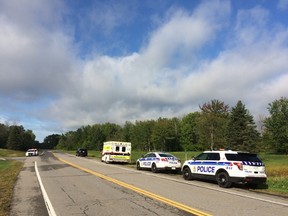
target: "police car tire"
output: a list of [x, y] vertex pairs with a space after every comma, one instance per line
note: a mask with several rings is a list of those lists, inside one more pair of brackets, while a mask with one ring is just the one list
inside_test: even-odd
[[136, 167], [137, 170], [141, 170], [140, 164], [141, 163], [137, 162]]
[[151, 171], [154, 173], [157, 173], [158, 171], [157, 167], [155, 163], [153, 163], [151, 167]]
[[253, 189], [257, 189], [258, 188], [260, 184], [253, 183], [249, 183], [248, 186], [249, 188]]
[[232, 183], [230, 180], [230, 178], [227, 172], [221, 172], [219, 173], [218, 173], [216, 177], [218, 185], [223, 188], [227, 188], [231, 187]]
[[183, 178], [186, 180], [192, 180], [192, 175], [191, 171], [189, 167], [185, 167], [183, 170]]

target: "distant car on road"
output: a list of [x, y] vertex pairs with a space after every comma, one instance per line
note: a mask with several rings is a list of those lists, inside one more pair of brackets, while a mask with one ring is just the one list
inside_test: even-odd
[[28, 149], [25, 154], [26, 157], [33, 156], [38, 156], [38, 150], [36, 149]]
[[76, 154], [76, 156], [80, 156], [84, 157], [88, 155], [88, 153], [87, 149], [82, 148], [78, 148], [80, 149], [77, 149]]
[[136, 161], [136, 168], [139, 170], [144, 169], [148, 169], [152, 171], [154, 173], [156, 173], [161, 170], [169, 170], [175, 172], [179, 172], [181, 169], [181, 162], [178, 158], [171, 154], [163, 152], [150, 152], [140, 158]]

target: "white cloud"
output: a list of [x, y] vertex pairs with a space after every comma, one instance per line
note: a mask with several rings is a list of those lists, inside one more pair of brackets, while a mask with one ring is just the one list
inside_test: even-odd
[[277, 7], [281, 10], [287, 10], [288, 8], [288, 0], [279, 0]]
[[[145, 118], [157, 118], [161, 116], [180, 116], [196, 110], [199, 104], [218, 98], [234, 107], [237, 100], [242, 100], [247, 103], [249, 108], [256, 112], [265, 109], [271, 97], [267, 98], [267, 89], [271, 90], [270, 85], [277, 86], [278, 79], [288, 67], [285, 58], [287, 54], [287, 47], [283, 46], [287, 37], [286, 32], [278, 30], [275, 34], [265, 30], [268, 13], [265, 9], [257, 7], [247, 11], [240, 11], [238, 18], [238, 23], [235, 28], [234, 34], [227, 46], [217, 57], [211, 60], [205, 59], [197, 63], [196, 70], [193, 64], [194, 57], [200, 52], [202, 47], [217, 37], [217, 33], [224, 26], [223, 19], [229, 13], [228, 9], [219, 5], [209, 6], [209, 10], [214, 16], [206, 17], [207, 7], [203, 6], [191, 14], [182, 10], [170, 14], [170, 18], [151, 34], [150, 40], [140, 51], [129, 56], [114, 58], [106, 56], [99, 56], [84, 63], [83, 72], [75, 75], [76, 95], [67, 95], [55, 104], [59, 112], [57, 116], [62, 119], [66, 127], [109, 121], [120, 123], [130, 120]], [[274, 98], [284, 93], [287, 87], [282, 86], [283, 90], [276, 89], [270, 93]], [[188, 53], [191, 57], [180, 58], [178, 64], [170, 65], [176, 55], [184, 56]], [[251, 29], [255, 32], [259, 31], [264, 34], [254, 34], [244, 35]], [[267, 43], [271, 38], [275, 40], [271, 43]], [[193, 65], [189, 65], [191, 59]], [[66, 111], [63, 115], [62, 109]]]
[[169, 66], [170, 62], [178, 55], [180, 55], [180, 59], [176, 59], [181, 61], [181, 57], [185, 59], [185, 55], [191, 55], [210, 41], [213, 40], [217, 31], [223, 25], [220, 21], [229, 14], [229, 4], [220, 4], [216, 1], [209, 4], [202, 4], [191, 16], [187, 11], [179, 10], [169, 15], [173, 16], [170, 18], [152, 33], [151, 37], [147, 46], [143, 50], [145, 64], [153, 65], [151, 67], [164, 67]]
[[265, 27], [269, 18], [269, 14], [268, 11], [263, 8], [259, 6], [255, 6], [257, 7], [247, 10], [240, 10], [237, 15], [237, 22], [235, 28], [237, 32], [237, 36], [239, 41], [236, 42], [241, 43], [250, 43], [257, 42], [258, 38], [262, 36], [263, 32], [265, 34], [267, 30]]
[[[110, 35], [115, 29], [116, 28], [121, 26], [126, 25], [134, 19], [136, 6], [134, 2], [130, 1], [125, 1], [125, 3], [122, 2], [124, 1], [117, 1], [111, 0], [113, 1], [105, 1], [105, 3], [100, 1], [94, 2], [94, 5], [87, 12], [86, 10], [86, 14], [89, 18], [89, 23], [83, 23], [83, 25], [90, 25], [90, 30], [95, 30], [106, 35]], [[84, 21], [87, 22], [87, 20]]]
[[[133, 119], [133, 120], [144, 117], [152, 118], [156, 118], [162, 115], [172, 115], [178, 112], [183, 114], [181, 110], [177, 111], [173, 106], [178, 106], [175, 100], [179, 93], [181, 94], [181, 84], [183, 77], [182, 72], [169, 68], [169, 61], [173, 61], [173, 54], [178, 53], [181, 55], [188, 52], [192, 54], [193, 50], [197, 50], [215, 36], [220, 24], [214, 19], [205, 16], [205, 6], [197, 10], [196, 14], [189, 14], [183, 11], [177, 11], [171, 15], [167, 22], [154, 31], [146, 47], [142, 48], [140, 53], [135, 53], [129, 56], [114, 58], [106, 56], [98, 56], [84, 63], [83, 72], [74, 74], [75, 82], [72, 86], [72, 95], [68, 94], [63, 98], [54, 104], [53, 112], [57, 117], [62, 119], [66, 127], [98, 122], [110, 121], [120, 123]], [[214, 5], [221, 16], [228, 11], [226, 6]], [[179, 83], [171, 88], [177, 77]], [[180, 88], [180, 92], [176, 92], [178, 87]], [[65, 110], [64, 115], [61, 110]]]
[[[37, 1], [31, 2], [28, 7], [23, 7], [22, 2], [6, 1], [1, 1], [2, 11], [0, 14], [0, 78], [0, 90], [2, 95], [16, 98], [23, 101], [41, 101], [43, 97], [54, 95], [55, 97], [62, 87], [63, 80], [67, 80], [67, 72], [71, 71], [73, 66], [73, 55], [70, 54], [72, 50], [69, 46], [70, 42], [70, 38], [66, 36], [63, 32], [56, 28], [52, 31], [48, 28], [44, 28], [36, 22], [45, 22], [53, 16], [52, 12], [47, 9], [49, 5], [46, 4], [42, 5]], [[40, 17], [35, 11], [43, 13]], [[33, 13], [28, 15], [26, 13]]]

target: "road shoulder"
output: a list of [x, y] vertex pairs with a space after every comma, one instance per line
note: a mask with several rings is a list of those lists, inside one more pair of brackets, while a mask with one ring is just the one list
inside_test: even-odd
[[39, 215], [44, 216], [48, 215], [44, 201], [35, 171], [34, 162], [37, 157], [29, 157], [24, 161], [24, 165], [18, 176], [15, 187], [14, 188], [12, 201], [11, 205], [10, 216], [26, 215], [33, 216]]

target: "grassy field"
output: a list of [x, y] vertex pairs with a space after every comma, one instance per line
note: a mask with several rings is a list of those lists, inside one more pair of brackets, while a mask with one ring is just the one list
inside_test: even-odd
[[288, 196], [288, 155], [284, 155], [266, 154], [261, 154], [258, 156], [262, 159], [266, 166], [266, 173], [268, 177], [267, 183], [269, 188], [268, 187], [267, 192], [269, 192], [286, 195]]
[[0, 158], [3, 157], [20, 157], [25, 156], [25, 152], [21, 151], [17, 151], [6, 149], [0, 149]]
[[11, 160], [0, 160], [0, 216], [3, 216], [8, 215], [13, 194], [13, 189], [18, 175], [20, 171], [23, 166], [23, 163], [19, 161]]

